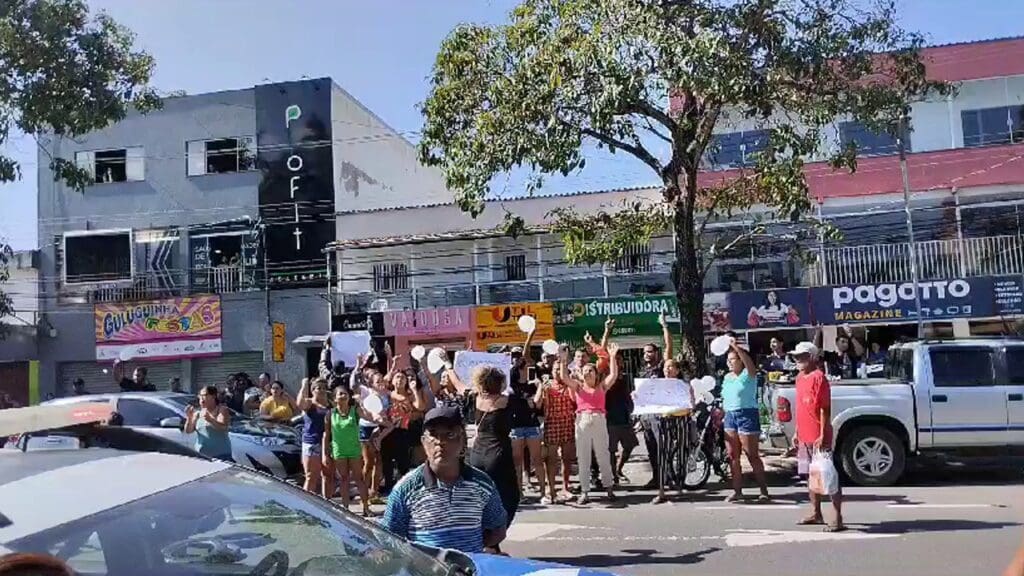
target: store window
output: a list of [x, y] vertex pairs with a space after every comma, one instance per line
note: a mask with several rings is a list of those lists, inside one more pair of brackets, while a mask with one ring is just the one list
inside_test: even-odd
[[195, 176], [209, 174], [231, 173], [252, 170], [255, 166], [255, 154], [254, 139], [250, 137], [233, 137], [202, 141], [191, 141], [186, 143], [186, 150], [188, 158], [187, 172], [189, 176]]
[[964, 142], [964, 147], [974, 147], [990, 145], [1011, 143], [1024, 141], [1024, 106], [1018, 105], [971, 110], [963, 110], [961, 114]]
[[78, 168], [85, 170], [93, 177], [94, 183], [98, 184], [144, 180], [144, 149], [140, 147], [125, 148], [97, 151], [84, 151], [75, 153], [75, 162]]
[[375, 292], [392, 292], [400, 290], [407, 290], [409, 287], [409, 272], [406, 263], [386, 263], [384, 264], [375, 264], [373, 270], [373, 283]]
[[[876, 132], [860, 122], [851, 121], [839, 123], [839, 135], [841, 144], [844, 148], [852, 144], [856, 145], [858, 156], [869, 156], [886, 155], [898, 153], [898, 146], [894, 131]], [[910, 151], [909, 136], [905, 148]]]
[[101, 231], [85, 233], [69, 233], [64, 236], [62, 248], [64, 279], [66, 284], [90, 284], [131, 280], [133, 271], [132, 264], [132, 233], [126, 229], [116, 231]]
[[523, 254], [506, 255], [505, 262], [505, 277], [506, 281], [521, 281], [526, 280], [526, 256]]

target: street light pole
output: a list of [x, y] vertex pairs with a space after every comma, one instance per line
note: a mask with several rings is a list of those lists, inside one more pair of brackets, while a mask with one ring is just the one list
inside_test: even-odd
[[897, 140], [898, 145], [904, 198], [904, 208], [906, 216], [906, 225], [909, 241], [910, 263], [917, 322], [917, 335], [919, 339], [923, 338], [924, 332], [919, 285], [919, 277], [916, 246], [912, 218], [910, 199], [910, 189], [908, 169], [906, 155], [906, 143], [908, 131], [908, 117], [905, 112], [901, 117], [898, 127]]

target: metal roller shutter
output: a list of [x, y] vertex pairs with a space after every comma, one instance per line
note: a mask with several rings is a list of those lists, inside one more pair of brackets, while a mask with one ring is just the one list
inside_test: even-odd
[[263, 352], [242, 352], [240, 353], [229, 353], [213, 358], [201, 358], [192, 360], [193, 370], [193, 384], [196, 390], [203, 386], [212, 385], [222, 388], [230, 375], [240, 372], [246, 372], [255, 383], [259, 374], [264, 371]]
[[[113, 376], [111, 372], [112, 364], [96, 362], [77, 362], [59, 364], [59, 371], [58, 394], [65, 395], [71, 393], [73, 381], [77, 378], [82, 378], [88, 391], [92, 393], [108, 393], [120, 391], [119, 384], [113, 380]], [[144, 366], [148, 369], [147, 380], [159, 390], [167, 390], [170, 377], [181, 377], [182, 373], [180, 360], [162, 362], [125, 362], [124, 375], [130, 378], [136, 366]]]

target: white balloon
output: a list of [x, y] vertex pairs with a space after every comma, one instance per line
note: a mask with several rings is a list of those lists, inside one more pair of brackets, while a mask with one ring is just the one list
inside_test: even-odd
[[528, 315], [520, 316], [517, 322], [518, 326], [522, 332], [527, 333], [533, 331], [536, 327], [536, 321], [533, 317]]
[[543, 342], [542, 347], [544, 353], [551, 355], [557, 355], [559, 351], [559, 345], [557, 341], [549, 339]]
[[427, 359], [427, 364], [428, 370], [432, 373], [438, 373], [445, 367], [445, 359], [443, 355], [443, 349], [441, 355], [435, 354], [436, 351], [441, 349], [435, 348], [430, 354]]
[[721, 356], [727, 353], [735, 339], [728, 335], [720, 335], [711, 341], [709, 347], [712, 354], [716, 356]]
[[374, 415], [378, 415], [382, 413], [384, 409], [383, 404], [379, 396], [374, 393], [370, 393], [363, 402], [363, 408], [368, 412]]
[[120, 351], [119, 356], [120, 361], [130, 361], [133, 357], [131, 350], [127, 348], [125, 348]]
[[709, 383], [707, 379], [695, 379], [691, 383], [695, 395], [698, 396], [711, 391], [715, 385], [715, 381], [713, 377]]
[[715, 377], [710, 375], [707, 375], [702, 378], [702, 383], [710, 390], [714, 388], [717, 384]]
[[709, 391], [707, 392], [703, 392], [700, 396], [700, 400], [706, 404], [709, 404], [714, 401], [714, 395]]
[[413, 347], [411, 351], [411, 355], [416, 361], [421, 361], [426, 354], [426, 349], [422, 345], [418, 345]]

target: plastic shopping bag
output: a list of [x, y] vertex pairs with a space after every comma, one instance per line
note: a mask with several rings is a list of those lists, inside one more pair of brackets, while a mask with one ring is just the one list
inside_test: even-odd
[[809, 469], [809, 474], [808, 485], [811, 492], [821, 495], [831, 495], [836, 494], [839, 490], [839, 484], [838, 473], [834, 465], [832, 455], [828, 452], [820, 451], [816, 451], [813, 456]]

